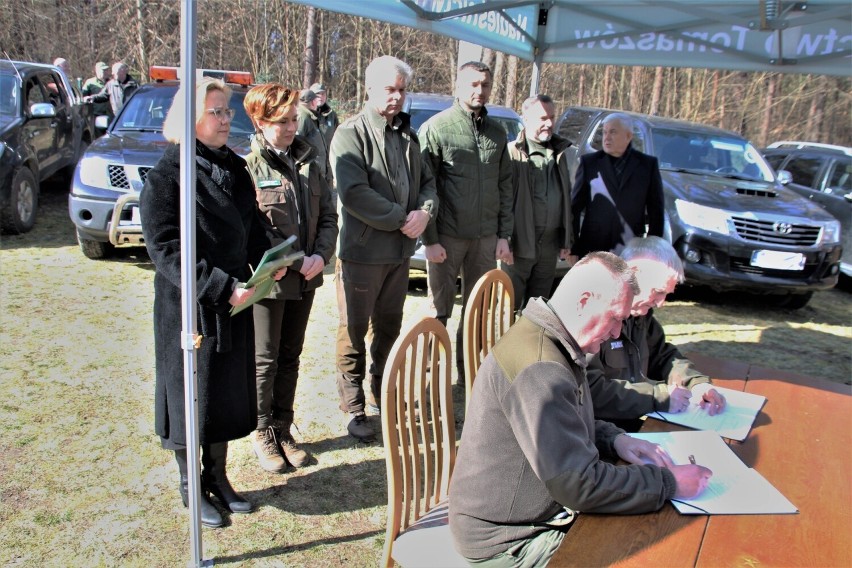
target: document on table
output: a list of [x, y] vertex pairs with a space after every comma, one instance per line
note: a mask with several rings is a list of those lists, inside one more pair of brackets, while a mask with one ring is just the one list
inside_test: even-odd
[[706, 489], [697, 498], [672, 500], [672, 504], [682, 514], [690, 515], [713, 514], [787, 514], [798, 513], [798, 509], [766, 479], [760, 473], [744, 464], [718, 434], [708, 431], [683, 431], [660, 433], [637, 433], [630, 436], [658, 444], [666, 450], [676, 464], [689, 464], [691, 456], [695, 463], [709, 468], [713, 474]]
[[[742, 442], [748, 435], [755, 419], [766, 401], [766, 397], [763, 396], [711, 385], [704, 387], [700, 385], [694, 388], [689, 407], [686, 411], [679, 413], [673, 413], [658, 411], [650, 413], [646, 416], [700, 430], [708, 430], [713, 431], [726, 438]], [[722, 413], [712, 416], [704, 409], [700, 407], [703, 392], [709, 388], [713, 388], [726, 398], [726, 406]]]

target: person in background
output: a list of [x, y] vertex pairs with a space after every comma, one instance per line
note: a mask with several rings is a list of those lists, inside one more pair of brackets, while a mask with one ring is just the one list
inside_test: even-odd
[[[85, 82], [82, 89], [82, 95], [85, 97], [93, 96], [101, 92], [112, 76], [110, 67], [103, 61], [95, 63], [95, 76], [88, 78]], [[93, 103], [93, 112], [95, 116], [107, 116], [110, 121], [112, 120], [112, 108], [108, 101]]]
[[311, 458], [308, 452], [297, 445], [291, 433], [294, 417], [294, 406], [302, 349], [316, 289], [323, 284], [323, 270], [333, 256], [338, 234], [338, 217], [331, 193], [317, 163], [318, 153], [314, 147], [296, 134], [299, 92], [277, 83], [254, 86], [246, 95], [243, 104], [256, 129], [247, 161], [260, 207], [272, 227], [272, 244], [276, 245], [292, 236], [296, 237], [291, 250], [303, 251], [305, 256], [293, 264], [285, 277], [278, 282], [269, 296], [254, 305], [257, 394], [257, 424], [251, 438], [253, 448], [263, 469], [273, 472], [283, 472], [289, 464], [296, 468], [305, 466]]
[[317, 95], [317, 105], [316, 109], [319, 119], [319, 128], [328, 146], [330, 146], [331, 141], [334, 134], [339, 125], [339, 120], [337, 114], [328, 103], [328, 97], [326, 87], [321, 83], [314, 83], [309, 89]]
[[128, 66], [119, 60], [112, 65], [112, 77], [98, 94], [87, 97], [84, 100], [95, 103], [109, 101], [113, 116], [117, 116], [124, 104], [138, 87], [138, 83], [128, 72]]
[[632, 237], [645, 235], [647, 222], [647, 235], [663, 237], [664, 227], [664, 200], [658, 159], [632, 148], [633, 122], [627, 114], [613, 112], [602, 121], [602, 150], [582, 156], [575, 175], [572, 198], [574, 241], [571, 262], [591, 251], [610, 251], [617, 254]]
[[[490, 68], [482, 62], [464, 63], [458, 70], [456, 85], [456, 97], [452, 107], [433, 116], [421, 127], [420, 134], [424, 155], [429, 162], [436, 181], [440, 206], [436, 223], [428, 228], [423, 235], [427, 265], [428, 286], [437, 319], [446, 325], [452, 315], [459, 275], [462, 282], [462, 321], [466, 302], [473, 287], [480, 277], [496, 266], [496, 260], [512, 262], [509, 243], [513, 230], [512, 201], [512, 169], [506, 143], [506, 133], [498, 123], [489, 117], [486, 108], [494, 81]], [[456, 355], [459, 382], [464, 378], [462, 334], [463, 326], [459, 325], [457, 330]]]
[[[196, 172], [196, 306], [199, 329], [197, 339], [198, 430], [201, 447], [201, 523], [212, 528], [224, 525], [222, 515], [207, 497], [214, 496], [233, 513], [250, 513], [254, 506], [234, 490], [226, 475], [228, 441], [246, 436], [255, 430], [257, 419], [253, 320], [251, 308], [231, 316], [229, 310], [246, 302], [256, 290], [239, 285], [251, 276], [250, 265], [256, 266], [271, 243], [266, 234], [267, 226], [259, 210], [245, 161], [226, 146], [234, 111], [228, 106], [231, 90], [221, 79], [205, 78], [198, 81], [196, 91], [195, 150]], [[182, 327], [181, 216], [180, 148], [185, 110], [182, 86], [175, 97], [163, 124], [163, 136], [171, 143], [147, 178], [139, 200], [145, 244], [155, 269], [153, 318], [156, 371], [155, 388], [155, 429], [165, 449], [174, 451], [180, 474], [179, 492], [186, 506], [188, 478]], [[280, 269], [274, 278], [281, 279], [288, 270]]]
[[[65, 58], [59, 57], [53, 60], [52, 64], [60, 69], [68, 81], [68, 83], [71, 87], [72, 93], [78, 102], [81, 99], [82, 95], [73, 75], [69, 62]], [[52, 83], [48, 83], [47, 86], [52, 91], [58, 94], [59, 90], [56, 85]]]
[[323, 176], [328, 184], [332, 186], [332, 176], [329, 161], [329, 146], [320, 129], [319, 118], [317, 109], [318, 103], [317, 94], [308, 89], [301, 91], [299, 98], [299, 105], [297, 113], [298, 119], [298, 127], [297, 134], [303, 138], [316, 148], [318, 155], [316, 162]]
[[512, 168], [514, 192], [513, 212], [514, 224], [509, 262], [501, 262], [501, 267], [511, 278], [515, 295], [515, 309], [519, 311], [532, 297], [549, 297], [555, 280], [557, 258], [566, 259], [570, 252], [573, 235], [571, 211], [571, 185], [569, 169], [563, 153], [572, 144], [553, 132], [555, 120], [555, 106], [550, 96], [539, 94], [526, 99], [522, 105], [522, 121], [524, 126], [516, 140], [508, 145]]
[[414, 254], [418, 238], [431, 223], [438, 206], [434, 179], [410, 124], [410, 117], [402, 111], [406, 90], [412, 79], [413, 71], [409, 65], [394, 57], [382, 56], [373, 60], [365, 70], [366, 102], [362, 111], [342, 124], [334, 135], [331, 148], [332, 165], [337, 183], [341, 220], [336, 277], [339, 317], [337, 340], [337, 383], [341, 410], [347, 413], [347, 429], [350, 435], [362, 441], [373, 440], [375, 433], [366, 418], [363, 384], [367, 370], [366, 334], [371, 331], [370, 399], [373, 406], [379, 406], [383, 371], [389, 353], [400, 332], [408, 286], [410, 257]]
[[641, 291], [635, 296], [629, 317], [623, 326], [619, 336], [604, 341], [599, 352], [589, 357], [587, 375], [596, 417], [614, 422], [627, 431], [637, 431], [642, 425], [641, 416], [658, 410], [676, 413], [687, 410], [693, 393], [701, 394], [700, 406], [712, 416], [723, 411], [726, 403], [724, 396], [710, 386], [710, 378], [695, 369], [690, 360], [683, 356], [675, 346], [667, 342], [663, 328], [653, 315], [653, 309], [663, 306], [667, 296], [684, 277], [682, 262], [673, 247], [664, 239], [655, 236], [632, 238], [620, 254], [635, 275]]
[[[624, 261], [609, 252], [592, 252], [576, 264], [561, 280], [550, 301], [538, 297], [530, 301], [519, 320], [497, 342], [480, 367], [474, 385], [450, 486], [449, 525], [457, 549], [472, 565], [526, 567], [545, 566], [558, 547], [577, 513], [635, 514], [658, 510], [671, 498], [692, 498], [704, 490], [713, 472], [699, 465], [674, 465], [670, 457], [655, 444], [628, 436], [613, 424], [595, 419], [585, 376], [586, 355], [597, 352], [602, 341], [618, 335], [638, 289], [634, 275]], [[621, 458], [629, 465], [615, 465], [610, 460]]]

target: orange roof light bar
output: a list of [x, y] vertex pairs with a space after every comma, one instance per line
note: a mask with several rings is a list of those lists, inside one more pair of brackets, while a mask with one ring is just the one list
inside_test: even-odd
[[[220, 79], [228, 83], [237, 84], [247, 86], [253, 84], [253, 75], [249, 72], [231, 71], [225, 70], [197, 69], [197, 77], [211, 77]], [[149, 70], [149, 78], [156, 81], [175, 80], [179, 80], [178, 74], [180, 68], [167, 66], [151, 66]]]
[[151, 66], [149, 69], [149, 78], [156, 81], [173, 80], [178, 80], [178, 67], [160, 66]]

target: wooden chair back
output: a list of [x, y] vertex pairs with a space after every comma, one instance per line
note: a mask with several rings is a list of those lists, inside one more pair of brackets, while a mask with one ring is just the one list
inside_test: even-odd
[[493, 346], [515, 321], [513, 284], [507, 273], [499, 269], [493, 269], [484, 274], [475, 284], [466, 304], [463, 326], [463, 340], [465, 375], [465, 408], [469, 404], [474, 380], [479, 367]]
[[[456, 439], [452, 395], [451, 372], [453, 362], [450, 339], [445, 326], [435, 318], [427, 317], [418, 322], [398, 338], [391, 350], [384, 372], [382, 388], [382, 421], [388, 483], [387, 533], [383, 554], [382, 566], [390, 567], [394, 563], [391, 555], [393, 544], [398, 535], [447, 498], [456, 454]], [[452, 542], [445, 543], [452, 548]]]

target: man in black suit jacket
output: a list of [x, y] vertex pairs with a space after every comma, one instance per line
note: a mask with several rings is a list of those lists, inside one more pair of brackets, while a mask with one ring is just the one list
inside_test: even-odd
[[581, 257], [592, 251], [610, 251], [618, 254], [625, 244], [635, 236], [644, 236], [646, 221], [648, 225], [647, 235], [662, 236], [664, 225], [664, 202], [660, 172], [657, 158], [633, 149], [631, 144], [633, 133], [631, 117], [621, 113], [612, 113], [603, 120], [603, 150], [582, 156], [576, 173], [572, 196], [572, 205], [574, 240], [572, 256]]

